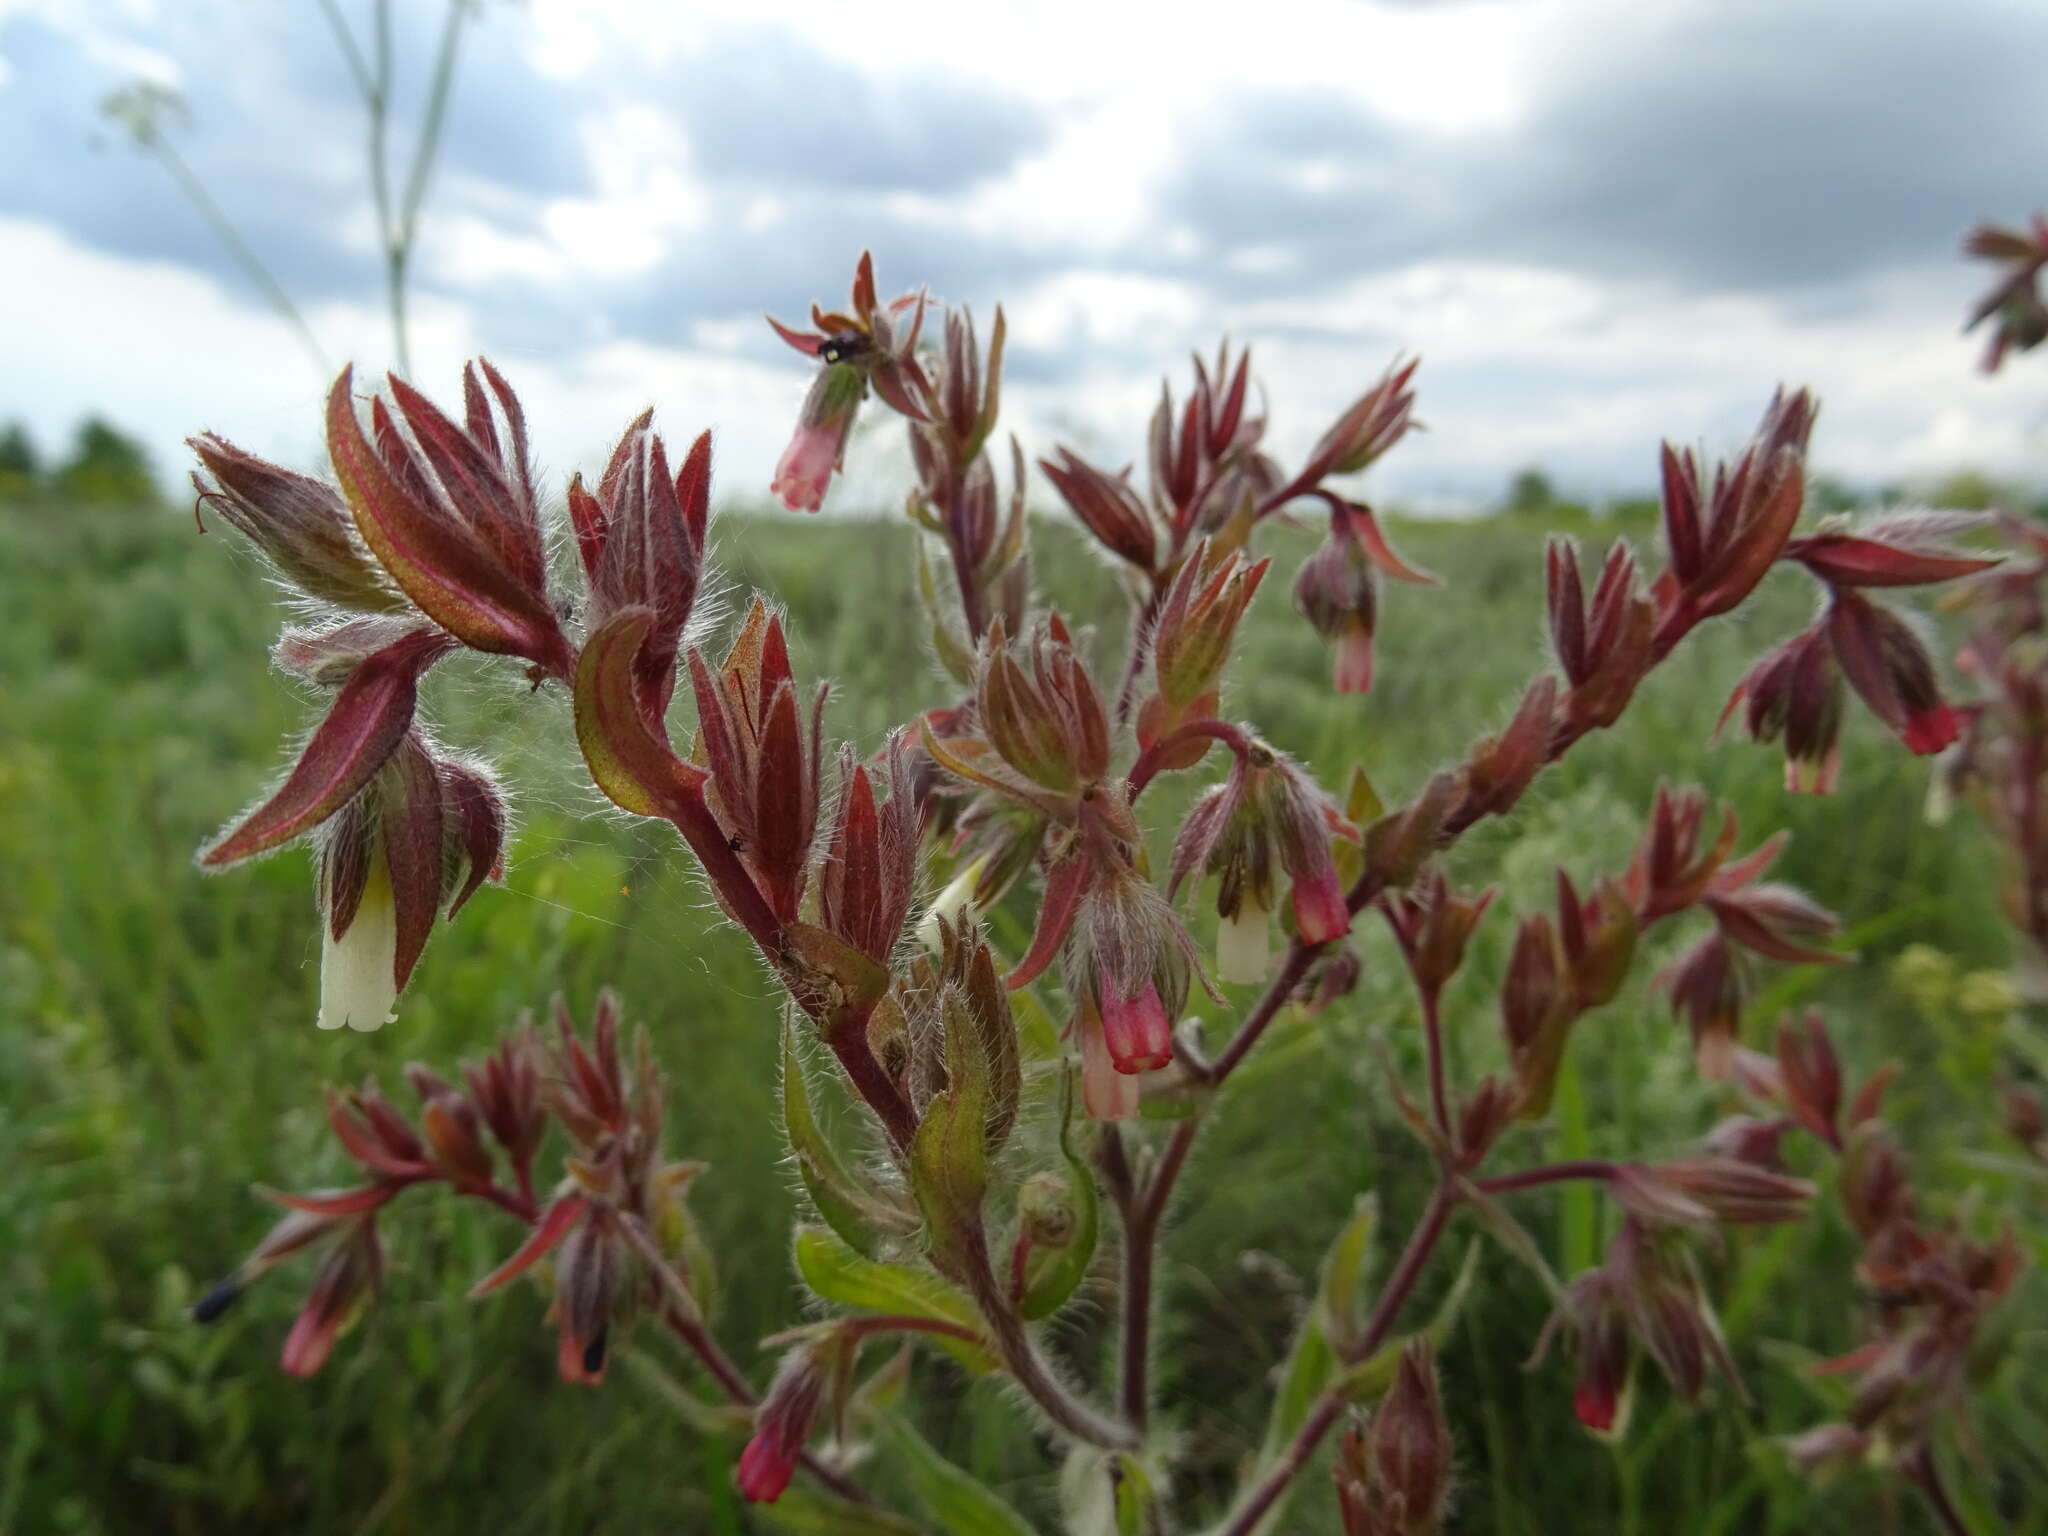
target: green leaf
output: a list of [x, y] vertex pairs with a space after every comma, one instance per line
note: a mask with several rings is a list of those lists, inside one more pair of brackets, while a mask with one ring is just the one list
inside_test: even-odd
[[1100, 1235], [1100, 1198], [1090, 1167], [1074, 1150], [1072, 1139], [1074, 1086], [1071, 1072], [1063, 1080], [1059, 1147], [1067, 1168], [1067, 1182], [1075, 1218], [1072, 1238], [1064, 1247], [1035, 1250], [1027, 1262], [1025, 1288], [1019, 1303], [1019, 1313], [1027, 1321], [1038, 1321], [1053, 1314], [1071, 1298], [1092, 1263]]
[[[957, 1324], [980, 1333], [985, 1324], [970, 1300], [937, 1276], [865, 1258], [828, 1229], [801, 1225], [796, 1231], [793, 1250], [796, 1267], [805, 1284], [822, 1299], [864, 1311], [926, 1318]], [[995, 1362], [991, 1351], [965, 1341], [935, 1336], [932, 1341], [977, 1373], [992, 1370]]]
[[984, 1241], [980, 1212], [988, 1181], [987, 1138], [990, 1066], [977, 1044], [975, 1027], [957, 993], [948, 991], [944, 1026], [948, 1089], [932, 1098], [913, 1138], [910, 1160], [911, 1187], [926, 1223], [928, 1246], [941, 1267], [958, 1272], [975, 1245]]
[[1120, 1452], [1114, 1461], [1116, 1529], [1119, 1536], [1150, 1536], [1156, 1528], [1154, 1517], [1155, 1494], [1150, 1478], [1137, 1458]]
[[1331, 1339], [1356, 1340], [1364, 1326], [1358, 1315], [1362, 1281], [1371, 1252], [1371, 1239], [1377, 1223], [1377, 1200], [1369, 1193], [1357, 1198], [1352, 1215], [1333, 1240], [1322, 1261], [1317, 1296], [1304, 1317], [1285, 1362], [1271, 1409], [1259, 1460], [1262, 1466], [1271, 1464], [1293, 1438], [1338, 1367], [1338, 1354]]
[[892, 1208], [866, 1190], [843, 1164], [818, 1125], [812, 1109], [807, 1079], [796, 1048], [794, 1026], [786, 1020], [783, 1034], [782, 1093], [785, 1132], [806, 1191], [818, 1213], [842, 1240], [864, 1257], [875, 1259], [886, 1234], [906, 1235], [916, 1227], [910, 1213]]
[[966, 1471], [947, 1460], [906, 1420], [894, 1414], [883, 1417], [878, 1423], [879, 1438], [903, 1470], [913, 1494], [940, 1531], [992, 1536], [1035, 1536], [1034, 1528], [1013, 1508]]
[[1287, 1358], [1269, 1414], [1267, 1430], [1258, 1461], [1261, 1466], [1270, 1465], [1297, 1433], [1334, 1371], [1336, 1360], [1315, 1308], [1311, 1307], [1299, 1328]]
[[1372, 1236], [1377, 1225], [1378, 1207], [1375, 1195], [1368, 1193], [1356, 1197], [1353, 1213], [1326, 1251], [1321, 1270], [1318, 1304], [1325, 1333], [1338, 1352], [1347, 1351], [1362, 1333], [1363, 1321], [1360, 1315], [1360, 1294], [1366, 1265], [1370, 1257]]
[[1468, 1186], [1465, 1199], [1468, 1206], [1488, 1230], [1507, 1251], [1540, 1279], [1553, 1300], [1562, 1302], [1564, 1287], [1545, 1259], [1534, 1239], [1496, 1198]]
[[919, 597], [928, 621], [935, 654], [941, 665], [957, 684], [971, 688], [974, 682], [975, 660], [946, 617], [924, 542], [919, 539], [917, 547]]
[[[1369, 1406], [1390, 1390], [1398, 1373], [1400, 1358], [1410, 1341], [1419, 1335], [1408, 1334], [1392, 1338], [1364, 1361], [1348, 1368], [1337, 1379], [1336, 1386], [1353, 1405]], [[1421, 1334], [1436, 1350], [1444, 1347], [1473, 1285], [1482, 1244], [1476, 1238], [1468, 1247], [1458, 1275]]]

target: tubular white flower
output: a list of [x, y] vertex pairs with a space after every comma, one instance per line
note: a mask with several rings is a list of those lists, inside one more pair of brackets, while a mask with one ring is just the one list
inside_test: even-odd
[[1236, 915], [1219, 917], [1217, 940], [1217, 971], [1223, 981], [1239, 984], [1257, 983], [1265, 979], [1270, 968], [1269, 911], [1260, 905], [1252, 892], [1245, 891]]
[[373, 850], [371, 864], [353, 920], [338, 941], [324, 917], [320, 1012], [316, 1023], [324, 1030], [347, 1026], [362, 1031], [373, 1031], [395, 1018], [394, 1005], [399, 991], [394, 977], [397, 941], [394, 896], [380, 842]]
[[987, 854], [970, 861], [935, 897], [916, 930], [919, 941], [934, 954], [941, 952], [940, 918], [956, 927], [971, 913], [973, 890], [987, 862]]

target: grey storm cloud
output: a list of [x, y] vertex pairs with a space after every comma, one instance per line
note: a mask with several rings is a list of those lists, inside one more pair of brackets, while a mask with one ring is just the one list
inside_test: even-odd
[[[332, 36], [313, 6], [265, 6], [205, 19], [173, 10], [156, 46], [189, 70], [181, 90], [186, 109], [165, 121], [166, 137], [290, 293], [303, 301], [368, 295], [378, 282], [374, 262], [344, 238], [344, 218], [370, 202], [363, 158], [363, 109]], [[0, 94], [0, 142], [9, 146], [9, 177], [0, 187], [0, 210], [45, 218], [85, 243], [116, 254], [192, 266], [239, 284], [240, 271], [162, 168], [130, 146], [124, 129], [100, 116], [100, 102], [133, 81], [70, 37], [23, 15], [0, 23], [0, 47], [14, 82]], [[443, 190], [464, 179], [501, 186], [529, 199], [581, 190], [587, 175], [573, 129], [580, 103], [570, 90], [525, 72], [502, 29], [469, 28], [455, 106], [448, 117], [439, 166]], [[434, 44], [428, 7], [400, 7], [395, 52], [421, 74]], [[423, 82], [402, 78], [392, 137], [396, 174], [402, 177]], [[237, 64], [223, 73], [209, 61], [229, 57]]]
[[[873, 248], [886, 282], [926, 282], [947, 295], [987, 295], [1044, 268], [1001, 241], [934, 228], [883, 206], [892, 191], [942, 197], [1001, 174], [1050, 139], [1050, 118], [1024, 98], [968, 89], [941, 78], [881, 81], [781, 30], [721, 29], [699, 54], [666, 67], [626, 60], [607, 75], [602, 103], [644, 102], [669, 115], [685, 133], [707, 207], [703, 235], [682, 241], [650, 272], [580, 279], [573, 292], [511, 274], [461, 288], [497, 344], [538, 349], [622, 336], [674, 344], [697, 322], [774, 308], [801, 319], [811, 299], [840, 301], [861, 248]], [[376, 297], [378, 265], [345, 228], [370, 206], [361, 147], [362, 111], [342, 56], [315, 6], [293, 4], [232, 13], [223, 39], [221, 18], [170, 14], [151, 43], [186, 68], [190, 119], [172, 127], [173, 141], [288, 291], [302, 301]], [[13, 146], [13, 171], [0, 191], [0, 211], [44, 218], [92, 247], [197, 268], [239, 287], [243, 275], [168, 177], [96, 114], [99, 100], [128, 81], [66, 34], [20, 16], [0, 23], [0, 49], [16, 83], [0, 93], [0, 142]], [[589, 129], [590, 86], [538, 76], [520, 56], [514, 29], [485, 23], [467, 29], [429, 213], [475, 212], [509, 235], [543, 238], [547, 203], [595, 190], [592, 160], [606, 151]], [[393, 138], [400, 175], [435, 38], [439, 7], [399, 6], [394, 51], [405, 69]], [[765, 193], [786, 209], [773, 228], [749, 231], [742, 215]], [[227, 76], [202, 72], [204, 59], [235, 58]]]
[[1645, 9], [1602, 41], [1575, 48], [1541, 79], [1530, 114], [1508, 130], [1450, 134], [1400, 127], [1353, 103], [1262, 92], [1219, 103], [1162, 201], [1165, 218], [1193, 229], [1211, 252], [1272, 244], [1289, 260], [1224, 278], [1239, 293], [1278, 292], [1426, 260], [1515, 260], [1598, 276], [1656, 279], [1687, 289], [1795, 290], [1891, 266], [1949, 259], [1967, 223], [2030, 204], [2048, 156], [2048, 119], [2038, 110], [2038, 62], [2048, 55], [2048, 9], [1987, 0], [1944, 6], [1940, 19], [1905, 6], [1742, 4]]
[[825, 188], [868, 193], [881, 191], [954, 192], [1001, 174], [1049, 140], [1053, 126], [1046, 112], [1020, 97], [1006, 97], [957, 83], [941, 74], [884, 82], [779, 30], [762, 28], [721, 33], [687, 67], [686, 78], [678, 82], [677, 110], [688, 128], [702, 173], [712, 178], [783, 189]]

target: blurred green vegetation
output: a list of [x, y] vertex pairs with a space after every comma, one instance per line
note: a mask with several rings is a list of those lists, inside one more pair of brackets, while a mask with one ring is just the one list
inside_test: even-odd
[[[206, 880], [190, 855], [282, 766], [309, 706], [264, 658], [284, 609], [258, 564], [225, 528], [107, 498], [40, 494], [0, 503], [0, 1164], [0, 1532], [735, 1532], [769, 1528], [728, 1492], [733, 1444], [691, 1430], [661, 1389], [698, 1390], [685, 1359], [642, 1329], [637, 1361], [595, 1393], [559, 1384], [533, 1292], [470, 1304], [462, 1293], [508, 1249], [502, 1215], [433, 1199], [394, 1223], [388, 1296], [308, 1384], [274, 1367], [305, 1273], [287, 1267], [210, 1330], [182, 1310], [267, 1227], [250, 1181], [309, 1187], [346, 1178], [320, 1117], [320, 1085], [453, 1060], [559, 989], [582, 1014], [601, 983], [617, 984], [672, 1071], [674, 1150], [712, 1165], [692, 1195], [725, 1279], [716, 1328], [738, 1359], [801, 1312], [786, 1256], [793, 1201], [773, 1119], [777, 1006], [743, 944], [708, 920], [705, 897], [664, 830], [605, 815], [577, 777], [561, 699], [464, 660], [430, 680], [428, 708], [444, 737], [503, 765], [520, 813], [508, 889], [486, 891], [431, 945], [394, 1024], [374, 1036], [314, 1031], [318, 947], [303, 853]], [[1504, 888], [1449, 1006], [1454, 1065], [1475, 1072], [1499, 1053], [1493, 1003], [1513, 914], [1547, 902], [1554, 865], [1583, 878], [1622, 866], [1657, 781], [1699, 782], [1738, 809], [1751, 841], [1784, 824], [1795, 834], [1781, 871], [1844, 913], [1859, 962], [1777, 977], [1768, 1006], [1823, 1005], [1854, 1071], [1904, 1062], [1894, 1099], [1929, 1203], [1980, 1225], [2015, 1210], [2037, 1266], [1974, 1420], [1978, 1466], [1966, 1474], [2018, 1531], [2048, 1530], [2048, 1395], [2041, 1284], [2043, 1189], [1999, 1157], [1992, 1084], [2013, 1057], [2048, 1041], [1983, 974], [2007, 963], [1990, 887], [1998, 853], [1974, 825], [1923, 826], [1925, 768], [1856, 717], [1839, 795], [1788, 799], [1773, 754], [1706, 736], [1744, 661], [1802, 619], [1810, 596], [1780, 575], [1754, 613], [1697, 636], [1652, 681], [1620, 730], [1591, 738], [1541, 781], [1509, 824], [1485, 823], [1457, 851], [1458, 877]], [[1842, 1389], [1799, 1368], [1855, 1342], [1854, 1245], [1831, 1209], [1806, 1226], [1735, 1235], [1713, 1272], [1751, 1400], [1719, 1387], [1691, 1414], [1646, 1378], [1630, 1439], [1610, 1449], [1576, 1429], [1566, 1360], [1525, 1367], [1547, 1307], [1538, 1286], [1493, 1249], [1443, 1363], [1461, 1453], [1456, 1531], [1909, 1532], [1926, 1526], [1896, 1485], [1866, 1474], [1814, 1495], [1767, 1454], [1767, 1438], [1828, 1416]], [[1182, 1513], [1211, 1514], [1263, 1430], [1267, 1388], [1326, 1242], [1363, 1189], [1379, 1190], [1390, 1244], [1415, 1213], [1428, 1173], [1389, 1103], [1384, 1062], [1416, 1065], [1416, 1025], [1385, 935], [1365, 924], [1366, 982], [1345, 1006], [1278, 1026], [1215, 1112], [1166, 1240], [1160, 1379], [1180, 1440]], [[1506, 713], [1544, 653], [1538, 517], [1394, 527], [1396, 543], [1449, 584], [1385, 595], [1379, 686], [1367, 700], [1332, 696], [1322, 646], [1287, 610], [1286, 581], [1310, 536], [1282, 530], [1227, 703], [1336, 784], [1360, 760], [1390, 801]], [[863, 743], [943, 694], [920, 643], [902, 526], [761, 515], [717, 525], [727, 611], [755, 584], [789, 605], [800, 671], [838, 681], [833, 728]], [[1515, 1135], [1506, 1159], [1675, 1152], [1722, 1112], [1647, 978], [1697, 930], [1658, 929], [1624, 997], [1585, 1022], [1552, 1119]], [[921, 1422], [934, 1444], [1052, 1528], [1049, 1480], [1026, 1415], [1002, 1392], [921, 1361]], [[1114, 578], [1058, 526], [1038, 538], [1038, 578], [1111, 660], [1122, 628]], [[1524, 1195], [1518, 1207], [1565, 1272], [1596, 1260], [1610, 1216], [1585, 1190]], [[1060, 1349], [1096, 1382], [1109, 1366], [1100, 1304], [1061, 1326]], [[1309, 1474], [1284, 1530], [1333, 1530], [1327, 1480]], [[1155, 835], [1169, 837], [1186, 786], [1151, 801]]]

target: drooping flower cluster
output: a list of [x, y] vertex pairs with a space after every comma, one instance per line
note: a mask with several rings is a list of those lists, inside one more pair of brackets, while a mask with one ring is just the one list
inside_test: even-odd
[[[202, 856], [219, 864], [311, 839], [327, 943], [322, 1022], [381, 1023], [432, 926], [501, 870], [506, 811], [489, 772], [437, 745], [416, 718], [421, 677], [459, 647], [522, 661], [533, 684], [566, 691], [590, 781], [621, 810], [671, 824], [780, 993], [782, 1126], [807, 1209], [791, 1251], [819, 1313], [767, 1343], [782, 1359], [761, 1398], [710, 1336], [710, 1265], [682, 1199], [698, 1167], [665, 1156], [663, 1088], [644, 1034], [625, 1052], [608, 997], [586, 1042], [562, 1016], [551, 1049], [522, 1029], [458, 1085], [415, 1067], [416, 1125], [370, 1090], [333, 1100], [331, 1123], [366, 1183], [282, 1199], [292, 1213], [200, 1310], [209, 1316], [292, 1252], [325, 1251], [285, 1364], [311, 1373], [384, 1275], [379, 1223], [403, 1189], [437, 1181], [518, 1219], [525, 1237], [478, 1292], [547, 1273], [560, 1376], [595, 1386], [639, 1319], [658, 1321], [697, 1357], [728, 1404], [712, 1422], [751, 1431], [734, 1477], [747, 1500], [776, 1501], [804, 1471], [832, 1520], [868, 1497], [823, 1438], [915, 1436], [890, 1410], [911, 1357], [865, 1369], [865, 1341], [902, 1335], [1015, 1385], [1073, 1455], [1076, 1498], [1106, 1498], [1126, 1530], [1158, 1518], [1150, 1337], [1156, 1240], [1214, 1096], [1288, 1005], [1335, 1010], [1360, 982], [1359, 914], [1380, 914], [1413, 984], [1426, 1091], [1388, 1084], [1436, 1179], [1401, 1262], [1364, 1305], [1370, 1199], [1333, 1243], [1288, 1376], [1294, 1417], [1255, 1463], [1224, 1528], [1257, 1530], [1326, 1432], [1363, 1411], [1336, 1469], [1345, 1531], [1419, 1536], [1442, 1527], [1455, 1461], [1436, 1360], [1471, 1270], [1428, 1325], [1402, 1332], [1404, 1309], [1454, 1218], [1469, 1214], [1525, 1262], [1539, 1251], [1503, 1197], [1570, 1178], [1597, 1180], [1621, 1213], [1605, 1262], [1567, 1287], [1554, 1327], [1577, 1341], [1579, 1417], [1619, 1434], [1637, 1359], [1652, 1359], [1688, 1402], [1732, 1369], [1694, 1252], [1718, 1226], [1795, 1220], [1815, 1194], [1777, 1159], [1795, 1123], [1838, 1149], [1869, 1275], [1911, 1298], [1868, 1361], [1870, 1406], [1846, 1432], [1922, 1448], [1933, 1419], [1884, 1382], [1928, 1371], [1951, 1402], [1958, 1349], [2012, 1278], [2006, 1253], [1919, 1225], [1867, 1090], [1842, 1124], [1824, 1031], [1786, 1032], [1769, 1062], [1740, 1042], [1754, 964], [1834, 962], [1832, 916], [1797, 891], [1762, 881], [1779, 839], [1736, 858], [1737, 827], [1696, 792], [1662, 790], [1628, 868], [1584, 887], [1559, 870], [1554, 906], [1518, 916], [1499, 997], [1502, 1069], [1459, 1080], [1444, 1007], [1497, 891], [1461, 889], [1444, 855], [1477, 822], [1510, 814], [1546, 766], [1623, 716], [1641, 684], [1694, 628], [1743, 604], [1775, 564], [1799, 564], [1827, 588], [1825, 615], [1750, 672], [1732, 704], [1758, 739], [1784, 738], [1798, 785], [1832, 784], [1843, 678], [1913, 751], [1938, 749], [1971, 719], [1944, 702], [1926, 646], [1871, 590], [2005, 574], [1951, 542], [1969, 527], [1929, 515], [1797, 534], [1813, 399], [1780, 390], [1752, 442], [1726, 465], [1664, 450], [1664, 568], [1616, 543], [1587, 590], [1578, 549], [1555, 541], [1546, 564], [1550, 647], [1506, 725], [1390, 805], [1358, 769], [1340, 801], [1303, 761], [1227, 714], [1235, 637], [1269, 570], [1251, 547], [1265, 518], [1313, 500], [1331, 529], [1293, 581], [1294, 602], [1335, 651], [1340, 694], [1371, 682], [1381, 579], [1434, 580], [1396, 555], [1374, 510], [1333, 481], [1365, 471], [1411, 429], [1416, 364], [1397, 363], [1348, 407], [1291, 473], [1267, 448], [1246, 351], [1197, 360], [1185, 400], [1164, 391], [1146, 443], [1146, 484], [1056, 448], [1038, 468], [1120, 574], [1131, 608], [1119, 682], [1091, 663], [1088, 631], [1036, 602], [1027, 550], [1027, 458], [1013, 438], [1005, 499], [992, 460], [1006, 331], [912, 294], [884, 304], [863, 256], [847, 310], [777, 334], [820, 366], [772, 488], [791, 509], [817, 511], [869, 393], [906, 421], [922, 619], [946, 694], [868, 753], [829, 743], [828, 688], [797, 683], [786, 618], [763, 596], [743, 606], [722, 654], [692, 622], [708, 577], [710, 438], [672, 464], [648, 414], [630, 423], [597, 479], [566, 486], [579, 592], [557, 592], [517, 399], [487, 363], [469, 370], [460, 424], [399, 380], [363, 416], [344, 373], [328, 405], [337, 490], [201, 438], [202, 493], [321, 615], [279, 642], [279, 662], [333, 697], [284, 784]], [[1619, 996], [1648, 929], [1697, 910], [1712, 926], [1662, 977], [1703, 1069], [1758, 1101], [1684, 1154], [1488, 1171], [1514, 1123], [1543, 1119], [1580, 1022]], [[1121, 1222], [1121, 1367], [1114, 1409], [1075, 1391], [1036, 1326], [1109, 1285], [1096, 1260], [1103, 1206]], [[1213, 877], [1221, 979], [1265, 986], [1220, 1044], [1198, 1013], [1223, 1008], [1175, 901], [1206, 898]], [[1211, 772], [1178, 827], [1159, 826], [1157, 779]], [[542, 1195], [533, 1168], [550, 1123], [567, 1138], [561, 1181]], [[853, 1112], [819, 1112], [824, 1063]], [[1147, 848], [1173, 846], [1163, 882]]]

